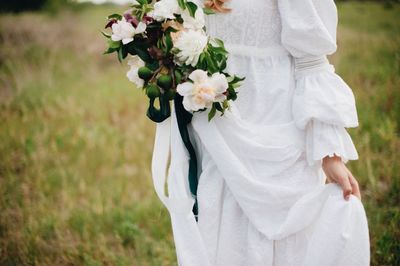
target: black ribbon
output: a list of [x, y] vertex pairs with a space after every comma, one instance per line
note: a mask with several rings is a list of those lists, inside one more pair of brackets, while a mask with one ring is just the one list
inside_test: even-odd
[[151, 98], [149, 103], [149, 107], [147, 111], [147, 116], [153, 121], [157, 123], [163, 122], [166, 119], [171, 116], [171, 110], [169, 100], [167, 96], [163, 94], [159, 97], [159, 102], [160, 108], [156, 109], [154, 105], [155, 99], [156, 98]]
[[189, 169], [188, 173], [189, 185], [192, 195], [195, 199], [195, 202], [192, 211], [194, 213], [196, 221], [198, 221], [198, 211], [197, 190], [198, 185], [197, 172], [198, 169], [197, 164], [197, 157], [193, 146], [190, 140], [188, 129], [188, 124], [191, 122], [193, 115], [184, 109], [182, 102], [184, 97], [176, 93], [174, 100], [176, 116], [179, 130], [180, 134], [185, 146], [189, 153]]
[[[198, 211], [197, 190], [198, 184], [197, 173], [198, 169], [197, 162], [197, 157], [193, 146], [190, 140], [188, 128], [188, 124], [191, 122], [193, 115], [184, 109], [182, 102], [184, 97], [176, 93], [174, 100], [176, 116], [179, 130], [182, 139], [185, 146], [188, 151], [189, 155], [189, 167], [188, 174], [189, 186], [192, 196], [196, 199], [192, 211], [195, 215], [196, 223], [198, 220]], [[155, 109], [154, 103], [155, 99], [150, 99], [150, 103], [147, 112], [147, 116], [153, 121], [158, 123], [162, 122], [166, 119], [171, 115], [171, 110], [169, 100], [166, 95], [162, 94], [159, 98], [160, 109]]]

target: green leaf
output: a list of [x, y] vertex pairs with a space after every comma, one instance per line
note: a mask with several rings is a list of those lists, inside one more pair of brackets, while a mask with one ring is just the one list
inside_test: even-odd
[[230, 87], [228, 89], [229, 96], [229, 100], [233, 100], [233, 101], [237, 99], [237, 93], [234, 88]]
[[114, 52], [118, 51], [118, 48], [109, 48], [105, 51], [104, 52], [103, 54], [110, 54]]
[[211, 50], [215, 53], [226, 56], [228, 55], [228, 52], [222, 47], [212, 47]]
[[240, 82], [244, 80], [245, 80], [245, 78], [239, 77], [235, 75], [233, 76], [228, 76], [227, 79], [228, 82], [231, 87], [235, 88], [240, 86]]
[[122, 53], [122, 46], [118, 51], [118, 58], [119, 62], [122, 62], [123, 58]]
[[127, 50], [125, 46], [120, 46], [119, 50], [118, 51], [118, 60], [121, 62], [126, 58], [128, 54]]
[[148, 62], [152, 61], [152, 59], [149, 54], [147, 50], [148, 49], [148, 45], [143, 41], [139, 40], [135, 40], [124, 46], [128, 55], [128, 53], [132, 55], [138, 55], [143, 61]]
[[107, 38], [110, 39], [111, 37], [111, 35], [103, 31], [101, 31], [102, 35]]
[[213, 103], [213, 104], [217, 110], [223, 113], [224, 111], [220, 103]]
[[203, 53], [205, 52], [201, 53], [197, 64], [196, 67], [197, 69], [208, 70], [206, 69], [207, 67], [205, 57], [205, 53]]
[[203, 12], [207, 15], [210, 15], [215, 14], [215, 11], [209, 8], [203, 8]]
[[233, 86], [231, 87], [235, 89], [236, 88], [237, 88], [241, 86], [239, 83], [235, 83], [230, 86]]
[[166, 33], [168, 34], [165, 34], [165, 41], [166, 53], [167, 53], [172, 49], [173, 45], [173, 43], [170, 33]]
[[208, 114], [208, 121], [212, 121], [210, 120], [215, 116], [216, 112], [216, 107], [213, 105], [209, 113]]
[[178, 54], [181, 50], [175, 47], [173, 49], [172, 48], [170, 52], [173, 54]]
[[129, 54], [128, 50], [126, 46], [122, 46], [122, 50], [123, 58], [125, 59], [128, 55]]
[[186, 9], [186, 5], [185, 2], [187, 1], [183, 0], [177, 0], [178, 2], [179, 7], [183, 9], [184, 11]]
[[246, 77], [241, 78], [243, 77], [239, 77], [235, 75], [233, 77], [229, 77], [229, 78], [228, 82], [232, 84], [240, 82], [246, 79], [244, 78]]
[[165, 33], [178, 32], [178, 30], [172, 27], [168, 27], [165, 31]]
[[137, 47], [134, 48], [134, 53], [131, 54], [136, 55], [134, 54], [138, 55], [144, 62], [148, 62], [151, 59], [147, 51], [145, 51]]
[[226, 57], [229, 53], [228, 52], [225, 48], [223, 42], [222, 44], [218, 41], [214, 40], [210, 40], [212, 41], [208, 44], [207, 49], [211, 52], [222, 55]]
[[218, 72], [218, 69], [216, 65], [211, 56], [212, 55], [206, 54], [205, 58], [207, 63], [207, 67], [208, 71], [212, 74]]
[[141, 5], [147, 4], [147, 0], [135, 0]]
[[234, 80], [234, 76], [228, 76], [227, 79], [228, 83], [230, 83]]
[[224, 100], [223, 103], [223, 107], [224, 111], [225, 109], [229, 108], [229, 104], [228, 100]]
[[227, 65], [227, 64], [226, 60], [223, 60], [223, 61], [219, 63], [219, 68], [222, 69], [226, 69]]
[[217, 38], [213, 38], [213, 41], [219, 46], [224, 48], [224, 42], [222, 40]]
[[117, 13], [110, 15], [106, 18], [110, 19], [114, 19], [112, 18], [119, 20], [123, 19], [121, 18], [123, 17], [119, 14], [115, 14]]
[[186, 5], [191, 16], [194, 17], [195, 15], [195, 13], [197, 9], [198, 8], [196, 4], [192, 2], [187, 2]]
[[205, 58], [205, 53], [204, 52], [200, 54], [199, 58], [199, 62], [203, 62]]
[[119, 48], [121, 45], [121, 41], [114, 41], [110, 39], [108, 41], [109, 48]]
[[162, 39], [163, 41], [162, 43], [163, 49], [166, 54], [170, 53], [170, 52], [173, 47], [173, 43], [171, 35], [171, 32], [176, 32], [177, 30], [171, 27], [168, 27], [165, 31], [165, 33]]

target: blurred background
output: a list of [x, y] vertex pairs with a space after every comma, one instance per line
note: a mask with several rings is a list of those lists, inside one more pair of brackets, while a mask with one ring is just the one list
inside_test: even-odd
[[[125, 10], [128, 6], [124, 0], [105, 3], [101, 0], [80, 2], [64, 0], [16, 0], [0, 2], [0, 265], [177, 265], [168, 213], [155, 195], [150, 174], [150, 164], [155, 125], [145, 117], [146, 105], [145, 96], [126, 79], [126, 64], [118, 64], [115, 56], [104, 56], [105, 40], [100, 34], [108, 14]], [[338, 35], [339, 50], [330, 59], [343, 79], [352, 87], [357, 100], [360, 124], [358, 128], [349, 130], [360, 154], [360, 160], [349, 163], [350, 168], [361, 183], [364, 201], [369, 220], [372, 249], [372, 265], [400, 265], [400, 64], [400, 4], [396, 1], [339, 1], [338, 5], [340, 20]]]

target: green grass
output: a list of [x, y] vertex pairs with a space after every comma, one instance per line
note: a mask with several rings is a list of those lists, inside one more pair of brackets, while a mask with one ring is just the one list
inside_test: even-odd
[[[168, 213], [155, 195], [151, 180], [150, 163], [155, 126], [145, 117], [145, 96], [125, 78], [126, 66], [117, 64], [116, 58], [100, 55], [106, 46], [99, 32], [103, 25], [103, 17], [119, 8], [103, 6], [88, 8], [73, 12], [66, 10], [54, 16], [37, 13], [25, 13], [17, 15], [0, 15], [0, 234], [0, 265], [177, 265]], [[339, 50], [331, 59], [337, 70], [353, 89], [356, 96], [360, 122], [360, 128], [350, 130], [360, 155], [360, 160], [348, 164], [361, 183], [370, 226], [373, 265], [398, 265], [400, 250], [400, 209], [398, 205], [400, 201], [400, 124], [400, 20], [396, 19], [400, 11], [400, 5], [388, 10], [377, 4], [346, 3], [340, 5]]]
[[360, 124], [358, 128], [350, 131], [360, 154], [360, 160], [350, 164], [353, 171], [360, 181], [364, 192], [363, 201], [365, 205], [369, 221], [372, 249], [372, 265], [400, 265], [400, 204], [400, 96], [400, 21], [397, 16], [400, 12], [400, 6], [398, 5], [391, 9], [372, 4], [348, 3], [339, 6], [340, 21], [339, 34], [339, 49], [337, 54], [333, 57], [337, 70], [353, 89], [357, 102]]

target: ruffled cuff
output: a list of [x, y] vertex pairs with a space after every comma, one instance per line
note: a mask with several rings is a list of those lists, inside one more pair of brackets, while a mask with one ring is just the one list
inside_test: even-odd
[[346, 83], [335, 72], [333, 65], [330, 65], [325, 55], [318, 57], [313, 57], [295, 58], [295, 66], [296, 86], [294, 94], [292, 110], [296, 125], [303, 130], [311, 120], [315, 120], [329, 124], [344, 127], [358, 127], [358, 120], [354, 96], [352, 91]]
[[358, 127], [358, 120], [354, 96], [352, 91], [346, 83], [335, 72], [333, 65], [332, 66], [324, 55], [317, 57], [311, 57], [295, 58], [295, 64], [296, 86], [294, 94], [292, 110], [297, 127], [306, 131], [306, 151], [308, 163], [311, 165], [327, 156], [340, 156], [344, 162], [358, 159], [358, 154], [350, 136], [345, 127]]
[[350, 136], [345, 128], [338, 126], [332, 125], [317, 121], [312, 121], [307, 125], [306, 132], [306, 154], [309, 165], [313, 165], [317, 161], [321, 160], [327, 156], [333, 157], [334, 155], [342, 157], [343, 162], [347, 163], [349, 159], [350, 160], [358, 160], [358, 154], [353, 142]]

